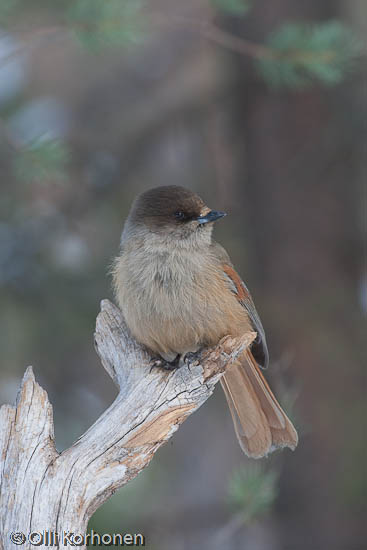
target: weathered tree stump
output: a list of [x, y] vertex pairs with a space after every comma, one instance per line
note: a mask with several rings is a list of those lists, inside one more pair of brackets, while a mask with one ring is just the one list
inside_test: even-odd
[[[182, 422], [208, 399], [226, 368], [252, 341], [257, 334], [252, 332], [240, 338], [225, 337], [216, 348], [204, 350], [197, 362], [185, 364], [180, 368], [170, 372], [157, 368], [151, 369], [151, 357], [130, 335], [119, 310], [107, 300], [103, 300], [96, 324], [95, 345], [104, 367], [120, 390], [117, 398], [85, 434], [60, 454], [56, 449], [54, 441], [53, 412], [46, 392], [37, 384], [31, 366], [26, 370], [15, 406], [4, 405], [0, 410], [0, 549], [14, 549], [15, 541], [10, 539], [11, 533], [22, 533], [26, 538], [29, 533], [47, 531], [60, 534], [66, 532], [82, 534], [86, 532], [88, 521], [97, 508], [103, 504], [113, 492], [135, 477], [150, 462], [158, 448], [170, 438]], [[34, 548], [27, 538], [21, 548]], [[38, 548], [49, 548], [42, 543]]]

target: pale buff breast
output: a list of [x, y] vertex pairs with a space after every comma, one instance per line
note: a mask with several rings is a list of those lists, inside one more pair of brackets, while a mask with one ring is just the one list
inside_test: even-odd
[[173, 359], [176, 355], [194, 351], [205, 345], [214, 345], [226, 334], [239, 335], [252, 329], [246, 311], [238, 302], [229, 287], [227, 279], [214, 260], [204, 253], [180, 250], [169, 254], [163, 250], [152, 252], [143, 247], [129, 249], [128, 247], [115, 263], [114, 280], [116, 296], [130, 330], [136, 339], [156, 353]]

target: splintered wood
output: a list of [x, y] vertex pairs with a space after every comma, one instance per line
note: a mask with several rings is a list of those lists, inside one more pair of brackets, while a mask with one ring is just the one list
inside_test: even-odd
[[[45, 531], [59, 534], [63, 532], [85, 533], [89, 518], [109, 497], [112, 493], [132, 479], [150, 462], [158, 448], [170, 438], [182, 422], [208, 399], [225, 370], [253, 340], [257, 333], [251, 332], [239, 338], [226, 337], [214, 348], [203, 352], [198, 361], [186, 364], [170, 373], [159, 368], [150, 369], [151, 356], [131, 338], [120, 311], [107, 300], [103, 300], [96, 324], [95, 345], [104, 367], [119, 389], [118, 397], [85, 434], [80, 437], [72, 446], [61, 453], [57, 452], [54, 441], [53, 412], [47, 394], [36, 382], [31, 366], [26, 370], [15, 406], [4, 405], [0, 410], [0, 549], [13, 550], [16, 543], [10, 537]], [[22, 548], [34, 548], [26, 538]], [[47, 548], [47, 544], [38, 544], [38, 548]]]

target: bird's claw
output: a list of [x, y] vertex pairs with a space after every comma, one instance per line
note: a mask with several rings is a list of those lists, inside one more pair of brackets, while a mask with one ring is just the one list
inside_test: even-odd
[[179, 365], [179, 364], [178, 356], [174, 361], [170, 362], [165, 361], [163, 358], [155, 358], [150, 361], [150, 365], [151, 367], [149, 372], [151, 373], [154, 368], [159, 368], [163, 369], [167, 371], [172, 371], [176, 369]]
[[183, 360], [183, 364], [185, 364], [189, 366], [195, 366], [199, 364], [200, 363], [199, 356], [200, 352], [188, 352], [184, 355]]

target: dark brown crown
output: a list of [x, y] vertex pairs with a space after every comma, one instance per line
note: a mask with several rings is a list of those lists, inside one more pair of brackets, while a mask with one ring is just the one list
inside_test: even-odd
[[132, 223], [138, 224], [140, 223], [162, 225], [182, 223], [199, 217], [205, 205], [201, 198], [195, 193], [183, 187], [177, 186], [163, 186], [148, 190], [137, 197], [132, 207], [129, 218]]

